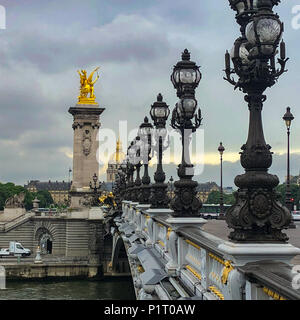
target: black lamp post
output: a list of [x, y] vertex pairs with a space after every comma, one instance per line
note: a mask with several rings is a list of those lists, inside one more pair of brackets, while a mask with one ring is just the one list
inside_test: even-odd
[[157, 101], [152, 104], [150, 112], [151, 117], [154, 122], [155, 129], [153, 133], [153, 137], [155, 142], [153, 148], [156, 152], [158, 156], [158, 160], [157, 167], [154, 177], [155, 182], [152, 186], [151, 194], [150, 198], [151, 208], [168, 208], [169, 199], [167, 195], [167, 185], [168, 184], [164, 183], [165, 179], [165, 174], [163, 170], [162, 164], [162, 160], [163, 152], [169, 146], [163, 144], [167, 135], [167, 131], [165, 127], [167, 119], [168, 119], [170, 112], [168, 105], [164, 102], [161, 94], [158, 94]]
[[[287, 107], [286, 112], [283, 117], [283, 119], [285, 122], [287, 129], [287, 170], [286, 189], [286, 196], [285, 201], [286, 207], [291, 211], [289, 212], [293, 211], [293, 204], [291, 195], [290, 180], [290, 130], [292, 121], [294, 117], [290, 110], [290, 107]], [[291, 220], [290, 228], [295, 228], [295, 224]]]
[[177, 91], [177, 95], [180, 99], [173, 111], [172, 115], [171, 126], [180, 132], [182, 139], [182, 156], [181, 163], [178, 167], [178, 175], [181, 180], [174, 182], [175, 190], [175, 195], [170, 204], [171, 209], [174, 211], [173, 216], [176, 217], [183, 216], [187, 217], [192, 216], [199, 216], [202, 204], [196, 196], [196, 190], [198, 183], [192, 180], [194, 173], [193, 166], [190, 160], [189, 150], [190, 136], [200, 126], [202, 118], [200, 109], [196, 113], [197, 105], [197, 101], [195, 98], [195, 91], [201, 79], [201, 74], [195, 62], [190, 61], [190, 53], [186, 48], [182, 54], [182, 61], [178, 62], [174, 68], [171, 76], [171, 80], [174, 86]]
[[134, 195], [134, 189], [133, 191], [134, 185], [134, 177], [135, 165], [134, 161], [135, 153], [136, 152], [134, 149], [134, 143], [133, 140], [128, 148], [128, 182], [127, 193], [127, 197], [129, 201], [133, 201]]
[[138, 133], [138, 136], [140, 136], [142, 144], [141, 145], [141, 157], [143, 162], [144, 168], [144, 174], [142, 178], [142, 186], [141, 186], [139, 195], [138, 199], [141, 204], [149, 204], [149, 200], [151, 193], [151, 184], [150, 186], [151, 181], [149, 175], [148, 169], [151, 158], [150, 156], [151, 150], [152, 132], [153, 128], [152, 124], [149, 121], [148, 117], [144, 117], [144, 122], [140, 125]]
[[224, 215], [224, 207], [223, 190], [223, 154], [225, 150], [224, 146], [223, 145], [221, 141], [220, 144], [218, 148], [218, 150], [220, 154], [220, 219], [223, 219]]
[[120, 196], [120, 202], [122, 203], [123, 200], [127, 200], [126, 197], [126, 185], [127, 167], [127, 159], [125, 158], [122, 162], [118, 171], [119, 179], [119, 185], [118, 185]]
[[[272, 87], [285, 71], [286, 59], [284, 41], [280, 45], [280, 56], [277, 60], [281, 68], [276, 69], [275, 59], [283, 30], [283, 25], [280, 21], [278, 15], [273, 14], [273, 6], [279, 4], [279, 0], [256, 0], [252, 11], [246, 14], [240, 19], [242, 5], [246, 1], [229, 1], [233, 8], [238, 11], [237, 20], [241, 27], [241, 37], [236, 40], [231, 55], [227, 51], [225, 57], [226, 71], [226, 80], [246, 94], [245, 100], [248, 104], [250, 115], [248, 138], [247, 142], [242, 146], [241, 163], [245, 169], [245, 173], [236, 177], [235, 182], [239, 189], [236, 194], [236, 202], [226, 213], [226, 221], [229, 227], [235, 230], [228, 235], [231, 240], [238, 242], [284, 242], [288, 240], [286, 234], [282, 233], [282, 229], [288, 228], [291, 219], [291, 215], [288, 209], [280, 203], [278, 194], [274, 188], [280, 183], [278, 177], [268, 173], [272, 160], [271, 146], [265, 143], [261, 113], [266, 97], [263, 93], [268, 87]], [[237, 82], [230, 75], [235, 73], [239, 76]], [[230, 60], [232, 60], [234, 67], [232, 70]]]
[[172, 176], [171, 176], [168, 183], [169, 185], [169, 195], [170, 199], [173, 199], [174, 195], [174, 180]]
[[125, 183], [124, 188], [124, 200], [127, 200], [127, 202], [130, 198], [129, 192], [130, 176], [130, 165], [128, 153], [128, 149], [126, 157], [123, 162], [121, 167], [125, 175], [124, 182]]
[[140, 160], [141, 154], [141, 146], [142, 144], [139, 136], [138, 135], [135, 139], [134, 144], [134, 148], [135, 152], [134, 157], [134, 163], [136, 170], [136, 178], [134, 183], [133, 194], [132, 200], [135, 202], [138, 202], [139, 198], [140, 188], [142, 183], [141, 181], [140, 174], [140, 170], [142, 165]]
[[[98, 199], [99, 197], [99, 192], [101, 188], [101, 184], [99, 180], [99, 183], [98, 181], [98, 177], [96, 173], [95, 172], [92, 178], [93, 180], [93, 185], [91, 181], [89, 185], [89, 186], [92, 191], [93, 189], [93, 201], [92, 205], [95, 206], [97, 206], [99, 203]], [[97, 185], [97, 181], [98, 183], [98, 186]]]

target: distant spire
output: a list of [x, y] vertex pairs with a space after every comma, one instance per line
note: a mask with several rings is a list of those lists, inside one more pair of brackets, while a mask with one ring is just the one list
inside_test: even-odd
[[122, 151], [122, 142], [121, 144], [120, 136], [118, 136], [118, 139], [116, 143], [116, 163], [119, 163], [120, 161], [120, 154]]

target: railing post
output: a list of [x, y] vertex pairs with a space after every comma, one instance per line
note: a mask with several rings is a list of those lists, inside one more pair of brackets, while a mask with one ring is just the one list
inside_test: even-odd
[[147, 247], [152, 247], [154, 244], [155, 243], [154, 238], [154, 231], [153, 229], [155, 228], [155, 224], [152, 218], [150, 216], [150, 218], [147, 223], [147, 226], [149, 238], [147, 239], [146, 244]]
[[201, 284], [207, 291], [208, 287], [208, 280], [209, 270], [208, 265], [209, 261], [208, 257], [207, 250], [201, 248], [201, 276], [202, 274]]
[[170, 275], [172, 275], [177, 272], [176, 271], [178, 267], [178, 236], [176, 232], [171, 229], [169, 231], [169, 237], [167, 241], [167, 249], [170, 255], [170, 261], [167, 263], [165, 268], [167, 273]]

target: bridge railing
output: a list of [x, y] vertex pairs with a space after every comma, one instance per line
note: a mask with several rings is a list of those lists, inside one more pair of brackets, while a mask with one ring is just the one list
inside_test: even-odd
[[[300, 299], [300, 290], [295, 289], [295, 273], [292, 266], [288, 263], [295, 255], [300, 254], [300, 249], [294, 247], [289, 244], [262, 244], [258, 246], [232, 244], [202, 230], [200, 226], [184, 226], [180, 227], [172, 222], [169, 215], [164, 212], [159, 213], [159, 209], [155, 214], [148, 207], [124, 200], [122, 217], [118, 217], [119, 230], [128, 244], [128, 248], [136, 249], [138, 244], [139, 252], [145, 250], [151, 252], [151, 259], [159, 258], [157, 264], [161, 263], [163, 266], [159, 272], [165, 275], [176, 289], [182, 296], [187, 296], [205, 300], [269, 300]], [[135, 283], [139, 284], [138, 291], [143, 292], [140, 296], [148, 299], [166, 290], [161, 279], [150, 290], [146, 280], [150, 277], [151, 272], [156, 272], [156, 266], [147, 265], [142, 259], [136, 259], [131, 269], [136, 267], [139, 271], [134, 273]], [[132, 235], [136, 235], [133, 241], [128, 241]]]

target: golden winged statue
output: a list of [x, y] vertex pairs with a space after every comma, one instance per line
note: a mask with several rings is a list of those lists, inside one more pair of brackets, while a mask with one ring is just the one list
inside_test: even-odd
[[[78, 98], [79, 105], [80, 104], [97, 104], [95, 101], [96, 98], [94, 94], [94, 85], [97, 81], [99, 78], [98, 69], [101, 67], [98, 67], [93, 70], [91, 74], [87, 78], [87, 71], [85, 70], [77, 71], [80, 77], [80, 94]], [[93, 80], [93, 77], [95, 72], [97, 72], [97, 75], [95, 80]]]

